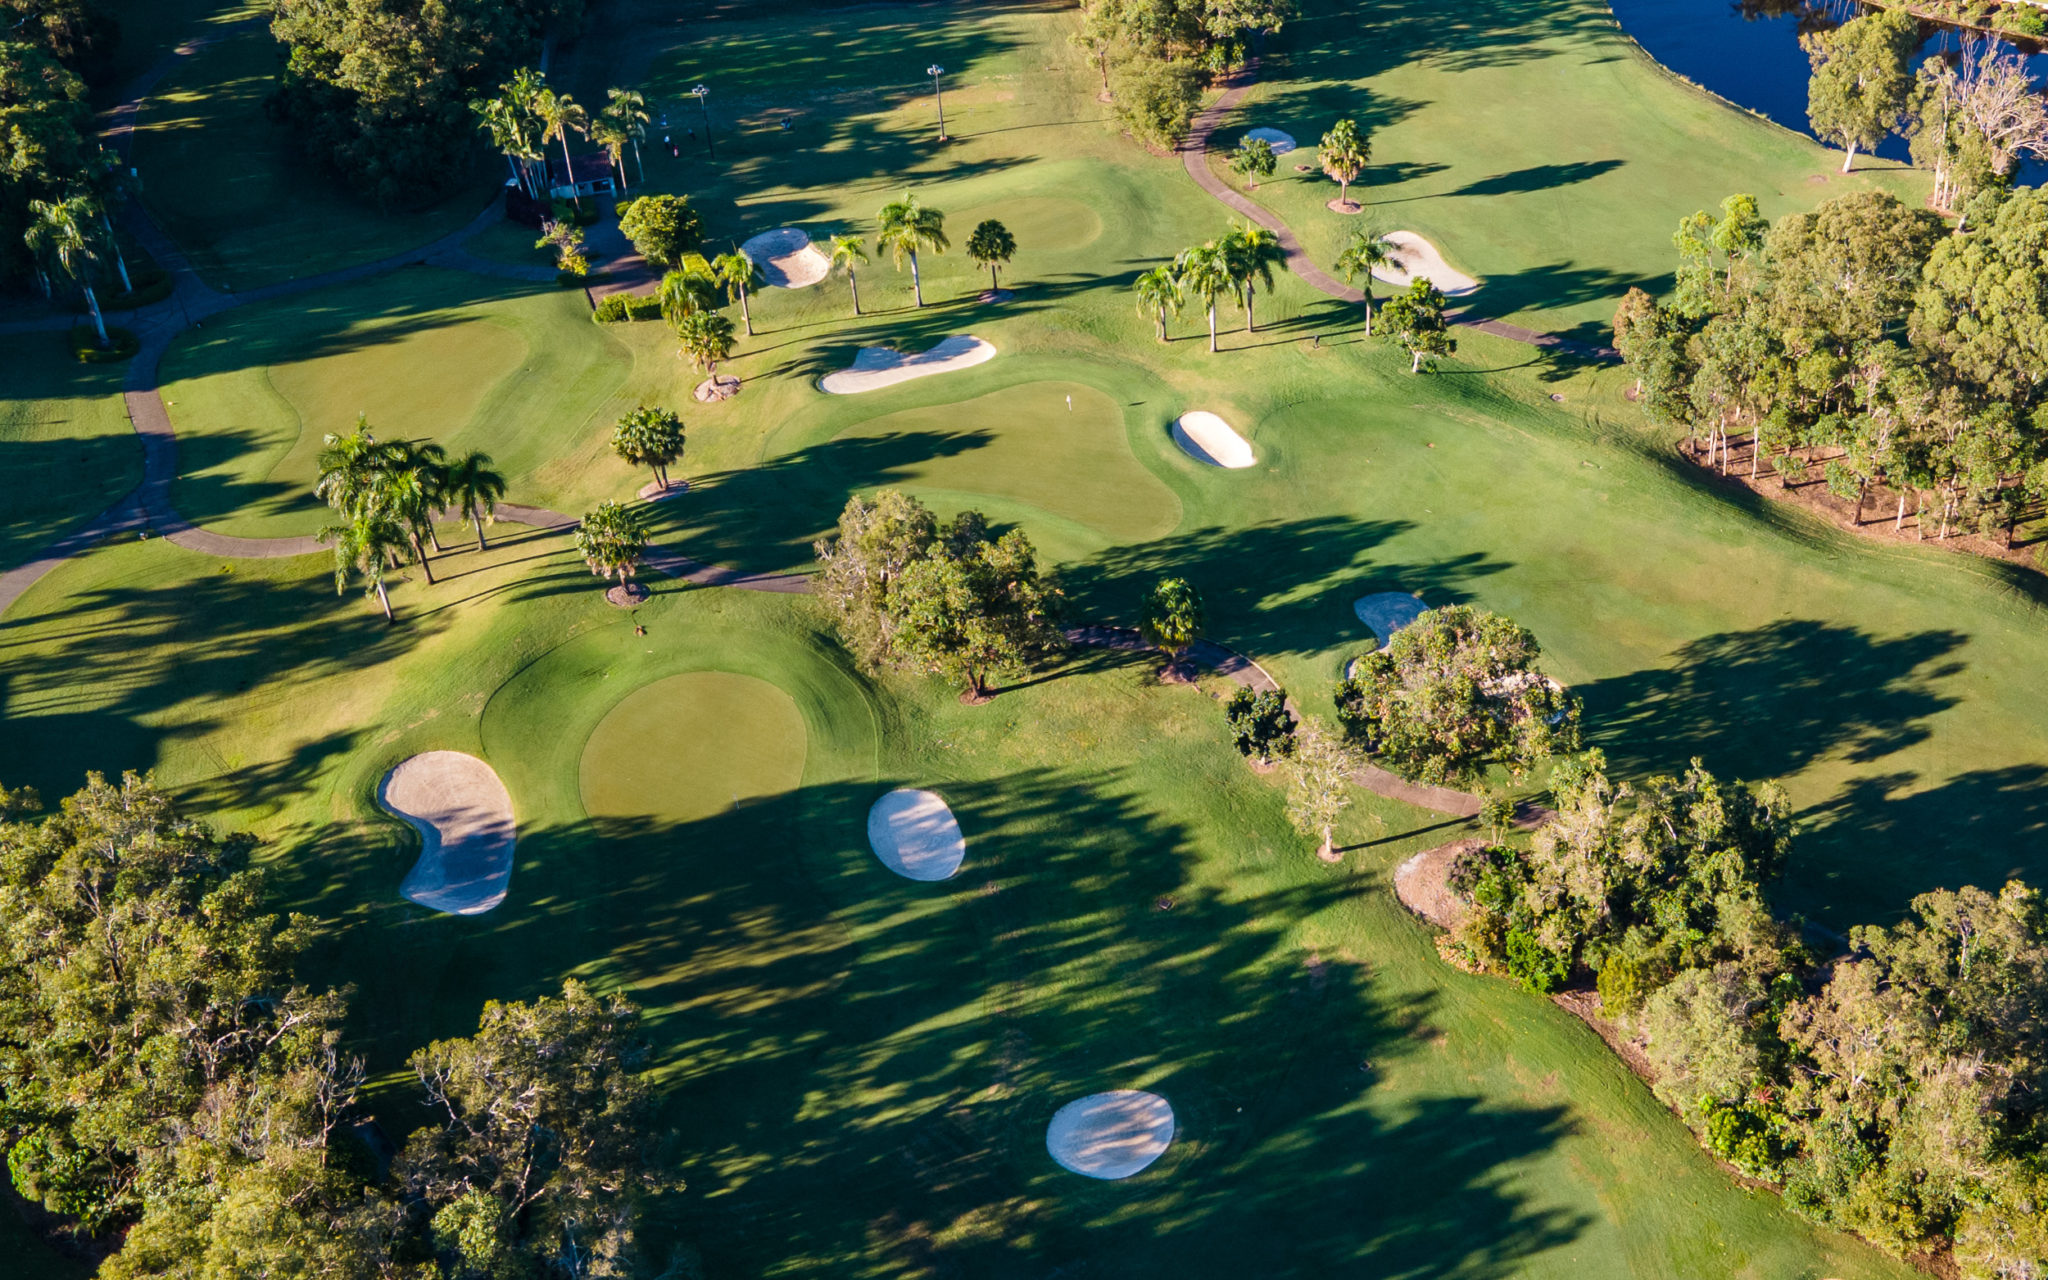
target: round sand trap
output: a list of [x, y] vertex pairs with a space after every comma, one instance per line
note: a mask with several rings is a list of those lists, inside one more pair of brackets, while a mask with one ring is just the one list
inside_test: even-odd
[[1372, 272], [1376, 279], [1403, 289], [1419, 278], [1428, 278], [1447, 298], [1473, 293], [1480, 286], [1474, 278], [1449, 268], [1434, 245], [1416, 233], [1405, 231], [1392, 231], [1381, 238], [1391, 247], [1390, 261]]
[[1382, 592], [1360, 597], [1353, 605], [1358, 620], [1371, 630], [1379, 642], [1378, 647], [1384, 649], [1390, 645], [1395, 633], [1413, 622], [1428, 606], [1415, 595], [1399, 592]]
[[464, 753], [444, 750], [424, 753], [403, 761], [385, 776], [377, 793], [380, 805], [415, 828], [423, 841], [420, 856], [399, 887], [403, 898], [449, 914], [474, 915], [489, 911], [504, 900], [509, 882], [516, 831], [510, 795], [488, 763]]
[[1257, 139], [1266, 141], [1276, 156], [1286, 154], [1297, 149], [1297, 144], [1294, 138], [1283, 131], [1267, 127], [1259, 127], [1248, 130], [1243, 137], [1249, 139]]
[[996, 348], [984, 340], [968, 335], [955, 335], [942, 340], [923, 354], [909, 355], [887, 348], [867, 347], [859, 350], [853, 363], [848, 369], [829, 374], [820, 380], [820, 390], [832, 394], [854, 394], [876, 390], [909, 380], [970, 367], [987, 361], [997, 354]]
[[867, 828], [869, 841], [877, 858], [893, 872], [910, 880], [927, 882], [943, 881], [955, 875], [964, 861], [965, 843], [960, 827], [944, 800], [934, 792], [899, 788], [883, 795], [871, 808]]
[[1062, 1106], [1052, 1119], [1047, 1130], [1047, 1149], [1055, 1161], [1067, 1170], [1089, 1177], [1112, 1180], [1130, 1177], [1148, 1167], [1165, 1152], [1175, 1136], [1175, 1118], [1170, 1104], [1156, 1094], [1131, 1089], [1090, 1095]]
[[1217, 415], [1206, 411], [1194, 411], [1183, 415], [1172, 424], [1173, 439], [1181, 449], [1199, 461], [1218, 467], [1233, 469], [1249, 468], [1255, 464], [1256, 459], [1250, 446], [1230, 425]]
[[808, 235], [798, 228], [784, 227], [754, 236], [741, 245], [742, 251], [758, 265], [768, 286], [793, 289], [815, 285], [829, 274], [829, 259], [813, 245]]

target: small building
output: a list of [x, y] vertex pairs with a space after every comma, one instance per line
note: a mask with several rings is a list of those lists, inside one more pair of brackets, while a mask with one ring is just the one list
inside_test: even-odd
[[609, 153], [601, 150], [571, 156], [567, 170], [560, 158], [550, 159], [548, 163], [549, 195], [557, 199], [571, 199], [583, 196], [616, 194], [615, 178]]

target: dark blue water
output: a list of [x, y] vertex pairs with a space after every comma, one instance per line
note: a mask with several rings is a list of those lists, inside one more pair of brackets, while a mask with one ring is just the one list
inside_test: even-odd
[[[1753, 110], [1789, 128], [1810, 134], [1806, 111], [1810, 63], [1797, 38], [1804, 32], [1831, 29], [1859, 12], [1853, 0], [1811, 3], [1733, 3], [1729, 0], [1611, 0], [1620, 26], [1665, 67], [1737, 104]], [[1953, 29], [1929, 26], [1920, 59], [1959, 50], [1962, 36]], [[2022, 162], [2016, 180], [2033, 186], [2048, 178], [2048, 164], [2030, 159]], [[1906, 142], [1894, 136], [1878, 149], [1880, 156], [1904, 162], [1910, 159]], [[2025, 50], [2030, 71], [2037, 81], [2048, 81], [2048, 54]]]

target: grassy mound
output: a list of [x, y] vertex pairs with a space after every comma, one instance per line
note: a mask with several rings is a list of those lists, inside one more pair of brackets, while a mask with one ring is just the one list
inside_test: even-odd
[[791, 792], [803, 778], [806, 736], [802, 716], [790, 696], [763, 680], [726, 672], [693, 672], [667, 678], [631, 693], [601, 720], [585, 745], [580, 764], [580, 790], [584, 808], [594, 817], [654, 817], [681, 823], [708, 818], [763, 798]]

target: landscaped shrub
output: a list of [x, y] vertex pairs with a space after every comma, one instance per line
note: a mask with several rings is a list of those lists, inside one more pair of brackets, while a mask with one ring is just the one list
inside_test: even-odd
[[625, 294], [611, 294], [599, 301], [593, 311], [593, 321], [599, 324], [660, 319], [660, 302], [654, 297], [637, 297]]
[[1519, 980], [1532, 991], [1547, 994], [1561, 988], [1570, 974], [1570, 957], [1553, 953], [1532, 935], [1520, 929], [1510, 929], [1505, 936], [1504, 961], [1508, 973]]

